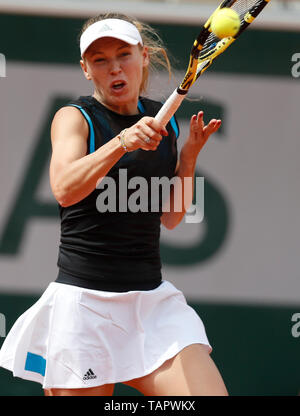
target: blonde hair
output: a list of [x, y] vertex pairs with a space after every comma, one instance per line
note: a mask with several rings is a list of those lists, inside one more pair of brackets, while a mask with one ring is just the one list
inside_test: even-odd
[[170, 78], [172, 73], [171, 70], [171, 66], [167, 51], [163, 44], [162, 40], [158, 34], [152, 27], [145, 23], [123, 14], [119, 13], [105, 13], [91, 18], [86, 21], [83, 25], [81, 31], [79, 35], [79, 41], [83, 32], [91, 25], [99, 21], [106, 19], [119, 19], [127, 21], [135, 25], [139, 31], [141, 35], [143, 42], [144, 46], [148, 47], [149, 61], [150, 61], [149, 66], [143, 69], [143, 77], [142, 82], [140, 88], [140, 93], [145, 92], [147, 88], [149, 77], [149, 71], [157, 69], [158, 67], [162, 67], [168, 71]]

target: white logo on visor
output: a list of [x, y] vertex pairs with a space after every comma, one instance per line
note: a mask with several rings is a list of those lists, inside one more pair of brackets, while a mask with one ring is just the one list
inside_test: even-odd
[[112, 28], [106, 24], [104, 24], [101, 28], [100, 26], [99, 32], [108, 31], [112, 30]]

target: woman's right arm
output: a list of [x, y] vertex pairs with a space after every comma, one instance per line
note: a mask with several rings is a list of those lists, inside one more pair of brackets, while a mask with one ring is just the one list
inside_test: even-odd
[[[50, 165], [50, 183], [52, 191], [56, 199], [61, 206], [66, 207], [74, 204], [82, 200], [95, 190], [98, 181], [105, 176], [123, 155], [124, 151], [120, 143], [118, 136], [115, 137], [91, 154], [86, 155], [87, 151], [87, 141], [89, 133], [89, 128], [85, 119], [79, 111], [73, 107], [62, 107], [55, 115], [51, 127], [52, 155]], [[129, 152], [140, 148], [146, 150], [155, 150], [162, 138], [160, 133], [163, 128], [155, 119], [148, 117], [144, 117], [137, 123], [128, 129], [124, 137]], [[152, 142], [147, 143], [143, 140], [145, 136], [150, 137]]]
[[96, 187], [97, 182], [100, 178], [104, 177], [111, 168], [122, 156], [124, 152], [117, 137], [113, 139], [91, 154], [86, 155], [87, 151], [87, 140], [89, 133], [88, 124], [80, 112], [75, 107], [64, 107], [55, 114], [51, 128], [52, 155], [50, 165], [50, 182], [52, 191], [59, 204], [64, 207], [72, 205], [80, 201], [91, 193]]

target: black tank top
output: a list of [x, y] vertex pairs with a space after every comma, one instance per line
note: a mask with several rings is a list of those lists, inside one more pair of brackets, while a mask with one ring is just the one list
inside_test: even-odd
[[[174, 117], [167, 126], [169, 135], [163, 138], [156, 151], [145, 151], [141, 149], [124, 154], [118, 162], [112, 167], [106, 176], [114, 179], [116, 186], [116, 212], [100, 212], [97, 203], [107, 188], [95, 190], [81, 201], [68, 207], [59, 206], [61, 221], [61, 234], [58, 258], [58, 263], [59, 270], [56, 282], [69, 284], [90, 289], [117, 292], [123, 292], [133, 290], [149, 290], [158, 287], [162, 279], [160, 253], [159, 249], [161, 206], [160, 202], [158, 212], [151, 212], [151, 177], [159, 178], [164, 177], [173, 178], [177, 161], [177, 148], [176, 141], [180, 131]], [[133, 125], [144, 116], [155, 116], [162, 104], [141, 96], [138, 107], [140, 114], [128, 116], [118, 114], [109, 110], [91, 96], [83, 96], [69, 104], [78, 108], [86, 119], [89, 125], [88, 153], [93, 152], [117, 135], [120, 131]], [[124, 174], [127, 179], [126, 185], [133, 177], [140, 177], [146, 179], [148, 186], [148, 209], [144, 212], [120, 212], [118, 191], [120, 182], [124, 183]], [[138, 186], [134, 189], [127, 189], [127, 198], [138, 190]]]

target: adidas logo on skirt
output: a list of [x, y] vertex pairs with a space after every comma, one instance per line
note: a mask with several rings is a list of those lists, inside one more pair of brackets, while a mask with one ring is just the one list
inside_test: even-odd
[[84, 374], [83, 380], [88, 380], [97, 378], [97, 377], [90, 368], [85, 375]]

